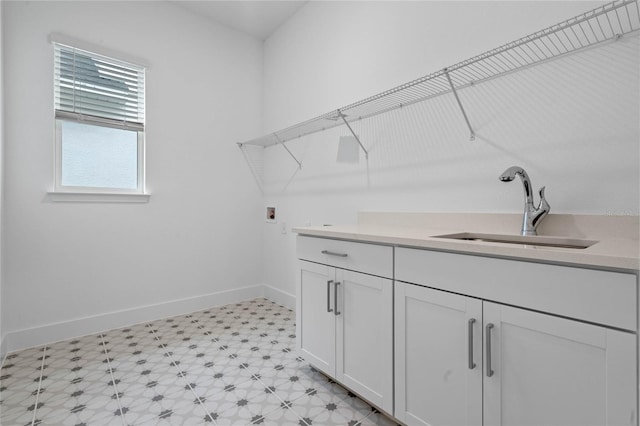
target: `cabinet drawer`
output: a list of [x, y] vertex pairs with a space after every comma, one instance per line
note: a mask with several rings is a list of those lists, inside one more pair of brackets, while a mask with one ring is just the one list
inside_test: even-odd
[[297, 257], [300, 259], [346, 269], [384, 277], [392, 278], [393, 270], [393, 247], [379, 245], [304, 236], [297, 236]]
[[396, 248], [395, 259], [395, 279], [484, 299], [633, 331], [636, 331], [637, 276], [633, 274], [585, 269], [565, 266], [553, 265], [407, 248]]

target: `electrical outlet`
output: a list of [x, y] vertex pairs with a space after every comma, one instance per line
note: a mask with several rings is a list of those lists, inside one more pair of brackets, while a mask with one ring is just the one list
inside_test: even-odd
[[286, 222], [281, 222], [281, 234], [287, 234], [287, 231]]

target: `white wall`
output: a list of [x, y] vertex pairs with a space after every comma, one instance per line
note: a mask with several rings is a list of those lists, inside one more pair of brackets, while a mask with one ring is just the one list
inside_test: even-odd
[[3, 244], [3, 221], [4, 199], [4, 161], [3, 157], [4, 147], [4, 75], [3, 71], [4, 61], [3, 31], [4, 33], [3, 16], [4, 2], [0, 2], [0, 360], [5, 353], [4, 344], [4, 336], [5, 338], [3, 315], [4, 311], [2, 307], [3, 303], [3, 269], [2, 264], [3, 252], [2, 248]]
[[[12, 332], [188, 298], [199, 298], [204, 295], [261, 283], [260, 216], [260, 196], [234, 142], [259, 133], [261, 120], [262, 42], [212, 23], [167, 2], [46, 2], [3, 2], [5, 29], [6, 161], [4, 257], [4, 332]], [[147, 60], [150, 65], [147, 74], [147, 127], [146, 138], [147, 189], [152, 195], [149, 204], [101, 204], [51, 203], [44, 196], [52, 188], [53, 166], [53, 50], [46, 37], [53, 31]]]
[[[279, 146], [264, 151], [265, 204], [277, 204], [280, 220], [290, 225], [355, 223], [357, 211], [522, 212], [522, 187], [518, 181], [507, 185], [497, 178], [509, 165], [522, 165], [529, 173], [536, 189], [545, 184], [553, 213], [639, 214], [640, 187], [639, 129], [639, 40], [637, 35], [460, 91], [460, 96], [478, 136], [473, 143], [454, 99], [449, 95], [355, 124], [354, 128], [370, 151], [368, 165], [362, 158], [359, 164], [335, 164], [338, 136], [348, 134], [346, 129], [329, 130], [287, 144], [303, 162], [302, 171]], [[269, 132], [321, 114], [440, 69], [599, 6], [601, 2], [310, 2], [265, 43], [264, 132]], [[294, 294], [295, 272], [295, 234], [281, 235], [279, 225], [264, 224], [264, 257], [266, 282]]]

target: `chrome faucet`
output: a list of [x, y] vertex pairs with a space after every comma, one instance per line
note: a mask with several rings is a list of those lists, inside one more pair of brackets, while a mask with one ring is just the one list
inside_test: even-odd
[[530, 177], [523, 168], [516, 166], [512, 166], [503, 172], [499, 179], [504, 182], [509, 182], [515, 179], [515, 175], [519, 175], [522, 181], [524, 189], [525, 200], [523, 220], [522, 231], [522, 235], [537, 235], [536, 229], [542, 220], [550, 212], [550, 206], [546, 200], [544, 195], [545, 187], [542, 187], [539, 192], [540, 200], [538, 207], [534, 207], [534, 202]]

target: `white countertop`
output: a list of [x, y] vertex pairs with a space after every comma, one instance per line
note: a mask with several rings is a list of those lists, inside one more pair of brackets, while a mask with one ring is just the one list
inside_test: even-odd
[[[535, 260], [607, 268], [623, 269], [636, 271], [640, 270], [640, 249], [636, 221], [626, 217], [621, 221], [610, 217], [566, 215], [557, 215], [555, 219], [550, 216], [548, 231], [562, 223], [565, 229], [569, 220], [571, 224], [571, 233], [559, 236], [574, 238], [597, 240], [596, 244], [584, 249], [544, 247], [527, 245], [436, 238], [434, 236], [467, 232], [497, 233], [505, 235], [518, 235], [518, 232], [505, 232], [504, 227], [513, 228], [514, 215], [462, 214], [421, 214], [420, 220], [409, 216], [394, 216], [391, 220], [391, 214], [360, 214], [358, 225], [335, 226], [297, 227], [292, 230], [303, 235], [421, 248], [504, 257], [528, 260]], [[451, 226], [462, 215], [464, 225]], [[540, 235], [559, 235], [556, 233], [552, 234], [539, 232]]]

